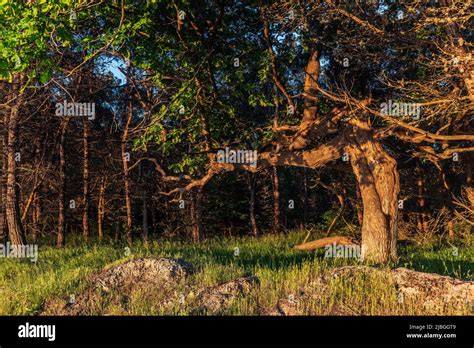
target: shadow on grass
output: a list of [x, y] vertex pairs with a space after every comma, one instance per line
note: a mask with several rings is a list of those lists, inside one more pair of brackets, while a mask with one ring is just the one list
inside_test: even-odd
[[[188, 253], [187, 257], [195, 262], [199, 263], [203, 260], [208, 264], [231, 265], [241, 267], [248, 273], [256, 268], [264, 268], [275, 271], [288, 269], [300, 266], [307, 263], [317, 263], [330, 268], [351, 265], [361, 265], [365, 264], [353, 259], [324, 259], [324, 250], [308, 252], [303, 252], [281, 249], [277, 249], [272, 252], [267, 251], [263, 252], [253, 251], [249, 253], [242, 251], [238, 256], [234, 256], [228, 249], [220, 248], [215, 249], [208, 249], [198, 252]], [[413, 256], [413, 249], [405, 249], [402, 247], [400, 251], [400, 261], [392, 266], [393, 268], [400, 267], [405, 267], [416, 271], [423, 272], [440, 274], [464, 280], [473, 280], [474, 276], [474, 263], [468, 259], [462, 259], [454, 260], [446, 255], [436, 250], [429, 251], [421, 249], [417, 256]]]
[[[136, 257], [145, 256], [157, 256], [181, 258], [200, 267], [207, 265], [218, 265], [241, 268], [247, 273], [253, 273], [257, 268], [275, 271], [301, 267], [306, 264], [316, 264], [325, 268], [339, 267], [349, 265], [361, 265], [365, 264], [353, 259], [330, 259], [324, 258], [324, 248], [316, 251], [302, 252], [291, 248], [298, 240], [297, 236], [291, 239], [277, 240], [255, 240], [237, 239], [226, 241], [209, 241], [196, 245], [183, 242], [171, 243], [158, 240], [154, 247], [147, 249], [141, 245], [137, 245], [131, 250]], [[411, 245], [399, 245], [400, 260], [391, 267], [405, 267], [417, 271], [440, 274], [466, 280], [474, 280], [474, 274], [473, 251], [467, 246], [460, 247], [460, 256], [453, 256], [452, 250], [443, 245], [427, 247]], [[59, 252], [61, 256], [48, 260], [54, 263], [60, 262], [64, 263], [64, 259], [72, 261], [76, 257], [86, 252], [95, 254], [96, 247], [83, 246]], [[101, 243], [96, 248], [100, 250], [107, 249], [107, 259], [121, 259], [124, 247], [123, 243]], [[234, 252], [238, 249], [237, 256]]]
[[473, 269], [474, 271], [474, 263], [466, 260], [457, 261], [445, 260], [433, 258], [417, 257], [404, 262], [404, 261], [399, 262], [398, 267], [405, 267], [416, 271], [444, 275], [464, 280], [473, 280], [474, 276]]

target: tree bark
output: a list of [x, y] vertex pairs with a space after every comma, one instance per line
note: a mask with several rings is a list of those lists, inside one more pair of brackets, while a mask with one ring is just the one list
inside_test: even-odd
[[203, 210], [203, 187], [201, 187], [196, 190], [196, 196], [195, 200], [196, 202], [195, 217], [196, 215], [195, 222], [195, 232], [193, 236], [193, 241], [198, 242], [203, 234], [203, 224], [202, 220]]
[[418, 214], [417, 223], [419, 231], [426, 233], [428, 232], [428, 221], [426, 212], [425, 191], [425, 181], [424, 172], [421, 164], [417, 161], [415, 170], [417, 181], [418, 195], [417, 202], [418, 210]]
[[147, 191], [143, 188], [142, 195], [142, 234], [143, 240], [145, 245], [148, 245], [148, 236], [149, 232], [148, 219], [148, 210], [147, 195]]
[[[304, 225], [305, 227], [308, 222], [309, 198], [309, 188], [308, 177], [307, 168], [303, 168], [303, 227]], [[303, 228], [300, 229], [303, 230]]]
[[[42, 183], [42, 179], [40, 179], [40, 182], [37, 182], [33, 190], [33, 199], [32, 228], [32, 238], [33, 242], [36, 242], [39, 234], [41, 217], [41, 199], [39, 190], [41, 189]], [[39, 135], [35, 139], [35, 154], [37, 161], [38, 165], [44, 167], [41, 158], [41, 141]]]
[[130, 100], [128, 107], [127, 117], [124, 130], [122, 136], [121, 146], [121, 150], [123, 170], [125, 204], [126, 212], [126, 219], [125, 234], [127, 242], [130, 247], [133, 243], [132, 230], [132, 212], [131, 193], [129, 172], [129, 168], [127, 154], [127, 150], [129, 131], [130, 126], [133, 116], [133, 112], [132, 103]]
[[97, 217], [98, 225], [98, 232], [99, 240], [103, 240], [104, 235], [103, 230], [104, 226], [105, 208], [105, 199], [106, 181], [105, 177], [103, 177], [100, 182], [99, 192], [98, 205], [98, 213]]
[[38, 191], [35, 191], [34, 198], [33, 222], [33, 229], [32, 238], [34, 242], [36, 242], [40, 231], [41, 217], [41, 210], [42, 212], [41, 205], [41, 197]]
[[192, 191], [191, 198], [191, 209], [190, 209], [192, 225], [192, 240], [195, 242], [199, 242], [203, 232], [202, 217], [203, 192], [203, 187], [199, 187]]
[[65, 228], [66, 224], [65, 209], [65, 202], [66, 172], [65, 143], [66, 134], [69, 121], [68, 117], [63, 121], [60, 140], [59, 145], [59, 155], [60, 159], [59, 168], [59, 185], [58, 208], [58, 228], [57, 241], [56, 243], [57, 247], [65, 247]]
[[465, 157], [466, 165], [466, 185], [470, 186], [472, 183], [473, 176], [472, 165], [471, 156], [468, 154], [467, 153]]
[[7, 158], [7, 173], [6, 196], [6, 216], [9, 238], [11, 245], [23, 245], [26, 243], [26, 239], [19, 211], [16, 172], [15, 150], [17, 135], [17, 130], [19, 115], [19, 111], [23, 101], [24, 94], [19, 90], [23, 81], [23, 76], [16, 76], [13, 81], [18, 83], [18, 94], [16, 103], [12, 107], [8, 123]]
[[368, 125], [359, 121], [354, 131], [350, 144], [347, 148], [350, 158], [352, 167], [360, 188], [363, 205], [362, 246], [362, 259], [372, 262], [382, 263], [397, 259], [397, 220], [398, 208], [397, 199], [399, 191], [399, 176], [396, 167], [396, 162], [373, 137], [372, 132]]
[[280, 198], [280, 186], [278, 170], [276, 166], [275, 166], [271, 169], [273, 169], [273, 196], [274, 204], [273, 209], [274, 213], [273, 230], [274, 233], [278, 233], [281, 231], [281, 227], [280, 223], [281, 221]]
[[191, 216], [192, 232], [191, 230], [192, 235], [192, 239], [195, 243], [199, 240], [199, 236], [198, 231], [196, 217], [196, 195], [194, 191], [194, 189], [191, 195], [191, 199], [190, 212]]
[[5, 114], [3, 122], [4, 126], [1, 132], [2, 140], [2, 152], [1, 150], [2, 170], [0, 180], [0, 197], [1, 201], [0, 210], [0, 244], [5, 244], [7, 233], [8, 233], [6, 221], [6, 192], [7, 194], [6, 186], [7, 164], [7, 137], [6, 132], [7, 118], [7, 114]]
[[152, 224], [151, 233], [153, 234], [157, 234], [157, 222], [156, 209], [155, 205], [152, 199], [151, 216]]
[[115, 221], [115, 225], [114, 240], [117, 241], [120, 239], [121, 229], [121, 220], [120, 222], [121, 217], [120, 216], [116, 216], [117, 220]]
[[356, 188], [355, 186], [356, 196], [356, 205], [357, 215], [358, 221], [360, 226], [362, 226], [363, 220], [363, 210], [361, 207], [361, 199], [362, 201], [361, 195], [360, 188], [357, 182], [356, 183]]
[[249, 212], [250, 218], [250, 222], [252, 234], [254, 237], [258, 236], [258, 230], [256, 221], [255, 208], [256, 202], [255, 191], [256, 175], [253, 173], [246, 173], [246, 177], [247, 185], [248, 188], [250, 193]]
[[87, 242], [90, 236], [89, 219], [90, 200], [89, 185], [90, 176], [89, 167], [89, 121], [86, 117], [83, 120], [83, 210], [82, 215], [83, 235], [83, 239]]

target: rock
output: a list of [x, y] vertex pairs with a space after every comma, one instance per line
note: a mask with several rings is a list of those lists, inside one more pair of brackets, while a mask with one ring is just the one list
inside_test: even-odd
[[165, 286], [171, 283], [177, 283], [194, 272], [193, 265], [182, 260], [163, 258], [139, 258], [124, 263], [104, 271], [93, 277], [92, 282], [93, 287], [107, 292], [119, 290], [124, 291], [139, 287], [143, 285], [150, 286]]
[[193, 273], [194, 269], [191, 264], [181, 260], [162, 258], [141, 258], [131, 260], [100, 272], [92, 276], [86, 289], [74, 297], [74, 302], [69, 299], [63, 300], [46, 301], [42, 315], [106, 315], [108, 306], [115, 306], [127, 310], [131, 294], [136, 291], [141, 291], [145, 294], [150, 293], [149, 289], [154, 291], [159, 290], [161, 301], [160, 305], [169, 307], [181, 301], [182, 296], [176, 289], [180, 282]]
[[259, 314], [261, 316], [281, 316], [282, 314], [277, 309], [273, 308], [261, 308]]
[[461, 312], [465, 312], [467, 307], [473, 314], [474, 296], [474, 281], [465, 281], [450, 277], [437, 274], [414, 271], [406, 268], [398, 268], [394, 270], [380, 269], [364, 266], [348, 266], [335, 269], [331, 271], [331, 278], [349, 278], [362, 275], [375, 276], [386, 278], [387, 283], [395, 287], [398, 303], [402, 305], [406, 305], [410, 303], [421, 303], [423, 308], [427, 311], [434, 313], [444, 313], [449, 309]]
[[442, 312], [445, 307], [449, 306], [453, 308], [467, 305], [471, 307], [471, 313], [474, 300], [474, 282], [470, 281], [464, 281], [450, 277], [429, 273], [418, 272], [404, 268], [398, 268], [392, 271], [393, 278], [398, 294], [399, 302], [404, 303], [408, 301], [422, 301], [425, 309]]
[[280, 315], [285, 316], [289, 316], [302, 315], [302, 314], [299, 307], [300, 301], [301, 303], [300, 299], [292, 298], [290, 299], [280, 299], [277, 303], [277, 309]]
[[208, 313], [216, 313], [230, 305], [238, 296], [249, 294], [254, 288], [258, 287], [260, 283], [258, 278], [254, 276], [253, 276], [236, 279], [236, 280], [201, 290], [198, 294], [196, 298], [199, 310]]

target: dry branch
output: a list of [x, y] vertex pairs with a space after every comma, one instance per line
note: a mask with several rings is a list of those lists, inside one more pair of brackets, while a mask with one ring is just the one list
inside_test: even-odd
[[309, 242], [301, 244], [295, 246], [294, 249], [308, 251], [313, 250], [324, 247], [327, 245], [331, 245], [331, 244], [335, 243], [339, 245], [351, 245], [358, 244], [356, 240], [350, 237], [344, 236], [334, 236], [332, 237], [328, 237]]

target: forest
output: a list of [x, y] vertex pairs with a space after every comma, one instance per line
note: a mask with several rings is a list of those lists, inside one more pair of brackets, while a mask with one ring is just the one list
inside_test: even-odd
[[[473, 181], [474, 121], [473, 4], [464, 0], [234, 0], [0, 0], [0, 246], [0, 314], [234, 314], [253, 315], [472, 314], [474, 309], [474, 194]], [[26, 250], [31, 260], [18, 260]], [[409, 287], [415, 287], [417, 296], [411, 297]]]

